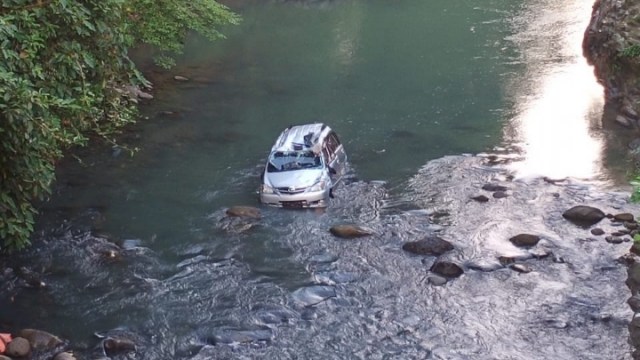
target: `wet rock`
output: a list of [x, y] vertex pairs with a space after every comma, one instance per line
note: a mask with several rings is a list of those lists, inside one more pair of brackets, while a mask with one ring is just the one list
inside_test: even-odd
[[498, 192], [494, 192], [492, 196], [497, 199], [504, 198], [508, 197], [508, 194], [502, 191], [496, 191]]
[[261, 211], [257, 208], [249, 206], [234, 206], [226, 210], [226, 215], [234, 217], [245, 217], [257, 219], [261, 218]]
[[510, 242], [517, 246], [524, 247], [530, 247], [534, 246], [539, 242], [540, 238], [539, 236], [530, 234], [519, 234], [509, 239]]
[[30, 344], [32, 348], [39, 350], [51, 350], [63, 344], [62, 340], [56, 336], [44, 331], [33, 329], [22, 329], [17, 335], [21, 337], [27, 339]]
[[31, 351], [31, 347], [29, 341], [22, 337], [17, 337], [7, 344], [5, 353], [10, 357], [15, 358], [21, 358], [25, 357], [29, 355]]
[[24, 282], [24, 286], [34, 288], [42, 288], [46, 287], [46, 283], [42, 279], [42, 275], [37, 273], [26, 267], [22, 266], [15, 271], [19, 278]]
[[325, 285], [317, 285], [300, 288], [293, 292], [292, 296], [294, 300], [301, 304], [305, 306], [312, 306], [320, 303], [325, 301], [330, 298], [333, 298], [337, 296], [334, 287]]
[[564, 212], [562, 216], [566, 219], [577, 225], [582, 226], [590, 226], [598, 222], [604, 218], [605, 214], [601, 210], [591, 206], [579, 205], [580, 206], [575, 206], [568, 210]]
[[136, 344], [131, 340], [126, 338], [118, 337], [109, 337], [104, 339], [102, 345], [104, 349], [106, 354], [111, 357], [117, 354], [121, 353], [136, 352]]
[[523, 264], [512, 264], [508, 267], [511, 269], [517, 272], [522, 273], [528, 273], [532, 271], [529, 267]]
[[186, 77], [178, 75], [176, 75], [175, 77], [174, 75], [174, 80], [179, 81], [185, 82], [190, 80]]
[[349, 224], [344, 224], [342, 225], [336, 225], [331, 227], [330, 231], [334, 236], [344, 238], [354, 238], [368, 236], [374, 234], [371, 230], [361, 227], [357, 225]]
[[623, 242], [624, 240], [621, 238], [617, 236], [609, 236], [605, 237], [605, 239], [608, 243], [615, 244], [619, 244]]
[[640, 295], [636, 294], [628, 299], [627, 302], [627, 303], [630, 307], [634, 313], [640, 312]]
[[451, 243], [436, 236], [430, 236], [421, 240], [410, 242], [403, 244], [402, 249], [408, 252], [419, 255], [425, 255], [438, 256], [446, 252], [455, 249]]
[[432, 265], [430, 269], [433, 272], [439, 275], [443, 276], [447, 278], [455, 278], [460, 276], [465, 272], [462, 268], [456, 264], [452, 262], [446, 261], [438, 261]]
[[472, 199], [478, 202], [484, 203], [489, 201], [489, 198], [487, 196], [483, 195], [480, 195], [472, 197]]
[[501, 185], [490, 183], [483, 185], [482, 188], [484, 190], [492, 192], [505, 192], [509, 189], [506, 187]]
[[475, 260], [470, 261], [465, 264], [467, 268], [477, 271], [488, 272], [494, 271], [503, 268], [503, 266], [498, 260], [494, 259], [481, 259]]
[[595, 228], [590, 231], [592, 235], [600, 236], [601, 235], [605, 234], [605, 231], [599, 228]]
[[614, 215], [613, 220], [621, 222], [632, 222], [634, 221], [634, 217], [633, 214], [629, 213], [622, 213]]
[[63, 353], [59, 353], [52, 359], [55, 360], [76, 360], [76, 358], [72, 353], [68, 352], [61, 352]]
[[623, 224], [625, 228], [630, 230], [634, 230], [638, 229], [638, 223], [634, 222], [624, 222], [624, 224]]
[[640, 243], [636, 242], [635, 241], [630, 249], [631, 254], [632, 253], [640, 256]]
[[428, 277], [428, 279], [429, 283], [435, 286], [441, 286], [447, 283], [447, 278], [440, 276], [436, 275], [432, 275]]

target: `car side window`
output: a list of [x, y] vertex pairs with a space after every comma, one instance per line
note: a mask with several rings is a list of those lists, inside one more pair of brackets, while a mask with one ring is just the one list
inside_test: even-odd
[[335, 155], [335, 153], [340, 144], [336, 134], [332, 132], [327, 137], [325, 141], [325, 148], [328, 152], [329, 154], [329, 158], [332, 159]]

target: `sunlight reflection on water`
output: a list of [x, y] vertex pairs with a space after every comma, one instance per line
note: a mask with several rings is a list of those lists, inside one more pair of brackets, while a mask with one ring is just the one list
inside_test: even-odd
[[[591, 2], [581, 0], [575, 0], [567, 4], [550, 5], [544, 10], [534, 10], [525, 16], [546, 19], [531, 22], [528, 32], [535, 32], [538, 36], [524, 36], [514, 40], [526, 58], [539, 57], [528, 61], [525, 77], [511, 83], [507, 92], [513, 94], [518, 112], [511, 124], [512, 139], [523, 152], [523, 161], [512, 164], [519, 177], [546, 176], [553, 178], [573, 177], [583, 179], [594, 179], [604, 173], [603, 156], [604, 142], [592, 128], [599, 128], [604, 104], [603, 88], [597, 82], [592, 69], [583, 57], [580, 44], [591, 13]], [[549, 20], [549, 12], [562, 13], [562, 19], [556, 16]], [[539, 50], [546, 48], [547, 55], [541, 58]], [[538, 44], [524, 44], [530, 39]], [[557, 62], [556, 66], [550, 66], [548, 62]], [[540, 16], [539, 11], [545, 11], [545, 16]], [[569, 22], [563, 26], [557, 23]], [[574, 60], [566, 62], [567, 57]], [[546, 35], [539, 35], [544, 31]], [[527, 53], [533, 51], [537, 54]]]

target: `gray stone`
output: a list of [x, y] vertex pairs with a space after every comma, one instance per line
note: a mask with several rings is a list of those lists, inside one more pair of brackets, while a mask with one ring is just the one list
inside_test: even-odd
[[53, 359], [54, 360], [76, 360], [76, 358], [72, 353], [68, 352], [60, 352], [62, 353], [58, 353]]
[[519, 234], [509, 239], [511, 243], [512, 243], [517, 246], [525, 247], [529, 247], [534, 246], [539, 242], [540, 238], [539, 236], [530, 234]]
[[508, 197], [508, 194], [503, 191], [497, 191], [493, 193], [493, 197], [497, 199], [504, 198]]
[[582, 226], [590, 226], [598, 222], [604, 218], [605, 214], [601, 210], [591, 206], [579, 205], [580, 206], [575, 206], [568, 210], [564, 212], [562, 216], [566, 219], [577, 225]]
[[62, 340], [56, 336], [44, 331], [33, 329], [22, 329], [18, 334], [19, 336], [24, 338], [28, 340], [32, 348], [40, 350], [50, 350], [62, 344]]
[[243, 217], [254, 218], [258, 219], [261, 218], [261, 213], [259, 209], [254, 207], [248, 206], [234, 206], [226, 210], [226, 215], [234, 217]]
[[590, 231], [591, 233], [592, 234], [598, 236], [605, 234], [605, 231], [599, 228], [595, 228]]
[[5, 353], [10, 357], [15, 358], [20, 358], [25, 357], [30, 354], [31, 350], [30, 344], [28, 340], [22, 337], [17, 337], [7, 344]]
[[452, 262], [446, 261], [438, 261], [432, 265], [430, 269], [433, 272], [439, 275], [443, 276], [447, 278], [455, 278], [460, 276], [465, 272], [462, 268], [456, 264]]
[[634, 313], [640, 312], [640, 295], [636, 294], [628, 299], [627, 302], [627, 303], [630, 307]]
[[617, 236], [609, 236], [605, 237], [605, 239], [608, 243], [616, 244], [619, 244], [623, 242], [624, 240], [621, 238]]
[[497, 192], [499, 191], [504, 192], [508, 190], [508, 188], [504, 186], [496, 184], [490, 183], [483, 185], [482, 188], [484, 190], [492, 192]]
[[489, 201], [489, 198], [487, 196], [483, 195], [477, 195], [479, 196], [472, 197], [472, 199], [478, 202], [484, 203]]
[[342, 238], [354, 238], [368, 236], [374, 234], [371, 230], [361, 227], [357, 225], [349, 224], [343, 224], [341, 225], [335, 225], [330, 228], [330, 232], [335, 236]]
[[630, 230], [634, 230], [638, 229], [638, 223], [634, 222], [624, 222], [624, 227]]
[[183, 76], [177, 75], [175, 77], [174, 75], [174, 80], [179, 81], [189, 81], [189, 78]]
[[410, 242], [403, 244], [402, 249], [408, 252], [420, 255], [427, 255], [438, 256], [446, 252], [455, 249], [451, 243], [436, 236], [430, 236], [421, 240]]
[[623, 222], [633, 222], [634, 220], [634, 215], [630, 213], [622, 213], [614, 215], [613, 219], [616, 221]]

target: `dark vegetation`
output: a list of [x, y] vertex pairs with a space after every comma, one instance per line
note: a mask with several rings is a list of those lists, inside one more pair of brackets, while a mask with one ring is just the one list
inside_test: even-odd
[[158, 64], [168, 68], [174, 63], [172, 56], [181, 52], [184, 39], [192, 30], [213, 40], [223, 36], [219, 31], [222, 25], [238, 23], [239, 18], [223, 5], [211, 0], [36, 0], [0, 0], [0, 234], [2, 250], [20, 249], [29, 244], [29, 236], [33, 230], [35, 210], [33, 202], [48, 195], [54, 176], [55, 165], [68, 147], [87, 144], [92, 137], [112, 142], [118, 129], [136, 119], [135, 100], [128, 91], [147, 82], [128, 56], [128, 49], [139, 44], [151, 44], [160, 53], [155, 57]]

